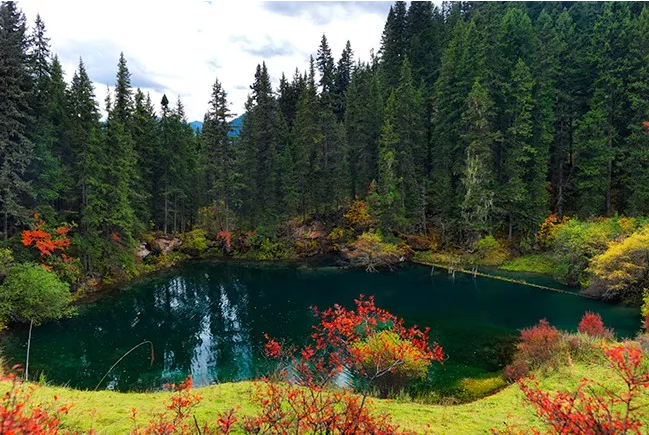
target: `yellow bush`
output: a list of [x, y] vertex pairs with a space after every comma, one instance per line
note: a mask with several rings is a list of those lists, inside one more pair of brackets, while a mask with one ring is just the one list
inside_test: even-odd
[[[352, 348], [356, 355], [356, 370], [361, 370], [368, 374], [373, 372], [393, 366], [388, 372], [374, 380], [374, 385], [379, 391], [382, 397], [386, 397], [390, 393], [400, 392], [406, 383], [412, 380], [425, 378], [428, 371], [428, 363], [421, 351], [411, 342], [401, 338], [396, 332], [385, 330], [370, 336], [354, 344]], [[381, 361], [381, 366], [377, 369], [377, 361]]]
[[649, 287], [649, 227], [645, 227], [621, 241], [609, 243], [608, 248], [602, 253], [592, 258], [588, 270], [593, 276], [590, 283], [589, 291], [605, 299], [618, 299], [622, 297], [630, 297], [639, 301], [642, 294], [643, 289]]

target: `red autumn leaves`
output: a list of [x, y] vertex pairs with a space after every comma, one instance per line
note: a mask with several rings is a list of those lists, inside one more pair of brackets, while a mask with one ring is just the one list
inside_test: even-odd
[[34, 245], [40, 254], [41, 258], [49, 257], [57, 251], [64, 251], [70, 244], [70, 240], [67, 235], [71, 229], [66, 226], [58, 227], [51, 232], [47, 231], [45, 221], [40, 218], [39, 214], [34, 214], [34, 223], [31, 230], [26, 230], [21, 233], [23, 246], [29, 246]]

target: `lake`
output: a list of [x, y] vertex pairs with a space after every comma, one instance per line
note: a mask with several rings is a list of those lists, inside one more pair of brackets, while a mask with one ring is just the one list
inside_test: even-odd
[[[131, 348], [146, 340], [153, 342], [154, 360], [151, 364], [151, 347], [141, 346], [124, 358], [99, 387], [120, 390], [155, 390], [170, 382], [178, 382], [190, 372], [197, 386], [252, 378], [264, 372], [267, 364], [263, 357], [263, 333], [298, 345], [309, 333], [314, 320], [310, 307], [326, 308], [336, 303], [350, 307], [360, 294], [374, 295], [377, 305], [405, 319], [407, 325], [430, 326], [430, 336], [442, 345], [449, 359], [430, 374], [441, 379], [480, 375], [501, 370], [519, 329], [530, 326], [544, 317], [559, 328], [573, 331], [586, 310], [600, 313], [606, 325], [614, 328], [619, 336], [633, 336], [640, 326], [638, 309], [608, 304], [580, 297], [487, 278], [458, 274], [452, 280], [444, 270], [437, 270], [432, 277], [428, 266], [408, 265], [396, 271], [372, 274], [335, 268], [252, 263], [207, 261], [186, 263], [180, 267], [133, 282], [91, 304], [80, 307], [75, 317], [34, 328], [31, 349], [30, 376], [43, 374], [49, 383], [92, 389], [113, 364]], [[0, 351], [7, 364], [24, 363], [28, 328], [17, 327], [0, 335]], [[525, 278], [533, 283], [535, 276]]]

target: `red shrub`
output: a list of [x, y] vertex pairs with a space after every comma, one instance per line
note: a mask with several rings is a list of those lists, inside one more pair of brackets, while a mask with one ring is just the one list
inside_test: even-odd
[[22, 242], [24, 246], [34, 245], [40, 253], [41, 258], [47, 257], [51, 255], [57, 250], [64, 251], [64, 249], [70, 245], [70, 239], [66, 237], [70, 229], [64, 226], [57, 228], [53, 231], [56, 235], [46, 230], [46, 223], [40, 218], [39, 214], [34, 214], [34, 222], [31, 230], [26, 230], [21, 232]]
[[[32, 386], [25, 388], [14, 372], [9, 375], [0, 379], [0, 381], [8, 381], [12, 384], [9, 389], [4, 395], [0, 404], [0, 433], [15, 435], [42, 435], [73, 434], [70, 432], [60, 429], [60, 416], [69, 413], [70, 405], [61, 405], [52, 412], [41, 405], [31, 403], [31, 394], [36, 388]], [[90, 434], [95, 433], [91, 429]], [[53, 400], [57, 401], [56, 395]]]
[[612, 330], [605, 328], [600, 314], [591, 312], [586, 312], [579, 323], [578, 330], [580, 333], [595, 337], [605, 338], [604, 337], [610, 338], [613, 334]]
[[506, 381], [512, 382], [517, 380], [528, 375], [529, 373], [529, 369], [527, 365], [524, 361], [516, 360], [511, 364], [505, 367], [503, 376]]
[[[583, 379], [574, 392], [565, 392], [559, 391], [552, 394], [540, 389], [538, 383], [532, 379], [518, 381], [525, 396], [526, 401], [534, 405], [539, 416], [549, 428], [548, 433], [555, 434], [636, 434], [647, 433], [642, 428], [642, 406], [638, 404], [638, 397], [649, 388], [649, 374], [643, 366], [643, 354], [637, 343], [627, 342], [604, 349], [604, 352], [609, 361], [609, 366], [624, 382], [626, 389], [621, 392], [611, 390], [591, 380]], [[510, 433], [493, 430], [494, 433]]]
[[555, 327], [551, 326], [546, 319], [541, 319], [537, 326], [521, 330], [521, 341], [519, 344], [516, 358], [522, 360], [531, 368], [538, 367], [548, 363], [552, 364], [556, 364], [556, 360], [561, 351], [561, 346], [560, 333]]

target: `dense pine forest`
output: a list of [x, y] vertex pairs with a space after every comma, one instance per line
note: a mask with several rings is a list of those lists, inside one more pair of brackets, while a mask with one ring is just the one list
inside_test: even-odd
[[549, 214], [581, 218], [646, 215], [649, 210], [649, 9], [639, 2], [445, 2], [439, 5], [428, 2], [395, 2], [387, 17], [379, 49], [366, 58], [354, 52], [352, 40], [336, 58], [324, 34], [305, 71], [285, 72], [275, 87], [265, 62], [249, 73], [252, 80], [240, 135], [233, 134], [227, 92], [216, 77], [201, 133], [189, 126], [181, 100], [169, 95], [156, 102], [140, 89], [132, 89], [126, 55], [118, 58], [115, 85], [105, 102], [98, 102], [82, 58], [68, 84], [40, 17], [28, 24], [17, 3], [4, 1], [0, 8], [0, 210], [3, 239], [17, 261], [37, 260], [35, 252], [25, 252], [25, 230], [65, 235], [67, 271], [88, 276], [133, 275], [139, 243], [156, 235], [186, 234], [199, 229], [210, 239], [227, 240], [227, 251], [236, 234], [253, 234], [270, 253], [287, 228], [321, 220], [332, 228], [345, 226], [351, 213], [359, 219], [372, 218], [372, 230], [386, 238], [404, 234], [434, 236], [440, 246], [471, 249], [489, 234], [523, 250], [532, 246], [539, 226]]

